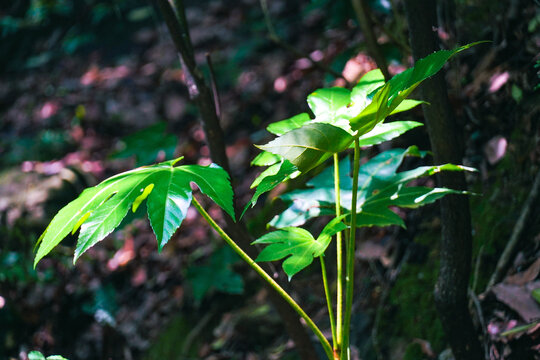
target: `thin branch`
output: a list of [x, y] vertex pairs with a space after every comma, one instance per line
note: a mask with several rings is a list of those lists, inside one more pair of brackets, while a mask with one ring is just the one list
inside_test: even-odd
[[388, 66], [380, 47], [377, 41], [369, 14], [369, 9], [364, 0], [351, 0], [359, 25], [364, 35], [369, 54], [371, 55], [377, 64], [384, 76], [387, 82], [391, 77], [388, 71]]
[[221, 119], [221, 105], [219, 93], [217, 89], [217, 85], [215, 77], [215, 73], [213, 67], [213, 66], [210, 53], [206, 53], [205, 56], [210, 75], [211, 87], [213, 95], [216, 112], [216, 116], [220, 119]]
[[311, 56], [307, 54], [302, 52], [288, 43], [282, 40], [277, 34], [274, 27], [270, 17], [266, 0], [260, 0], [261, 8], [263, 12], [266, 26], [269, 33], [268, 37], [272, 41], [277, 45], [292, 53], [295, 57], [300, 58], [305, 58], [309, 60], [312, 65], [318, 69], [331, 75], [337, 78], [343, 79], [348, 87], [353, 85], [341, 74], [320, 61], [317, 61], [311, 58]]
[[540, 170], [536, 176], [528, 197], [523, 207], [517, 222], [512, 232], [511, 237], [506, 246], [496, 266], [496, 268], [489, 281], [486, 290], [492, 287], [496, 283], [501, 280], [504, 271], [506, 270], [523, 231], [533, 203], [534, 203], [540, 191]]

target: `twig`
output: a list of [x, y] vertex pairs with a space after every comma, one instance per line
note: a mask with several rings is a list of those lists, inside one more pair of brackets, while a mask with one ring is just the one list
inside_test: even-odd
[[484, 247], [484, 245], [482, 245], [479, 250], [477, 255], [473, 276], [472, 284], [471, 288], [474, 293], [476, 290], [477, 285], [479, 276], [479, 272], [481, 267], [482, 258]]
[[404, 52], [404, 55], [411, 55], [412, 51], [408, 45], [400, 39], [389, 29], [371, 12], [369, 13], [371, 21], [377, 25], [388, 37], [390, 40]]
[[207, 65], [209, 69], [211, 85], [214, 101], [216, 111], [216, 115], [220, 120], [221, 118], [221, 105], [219, 93], [217, 89], [217, 85], [215, 77], [215, 73], [213, 67], [210, 53], [205, 54]]
[[513, 230], [510, 238], [496, 266], [495, 270], [490, 279], [486, 288], [486, 291], [496, 283], [501, 280], [503, 273], [506, 269], [509, 263], [523, 231], [533, 203], [534, 203], [539, 193], [540, 187], [540, 170], [536, 176], [535, 180], [529, 193], [529, 195], [523, 207], [520, 215]]
[[260, 0], [261, 8], [263, 12], [266, 26], [269, 33], [268, 37], [272, 41], [277, 45], [292, 53], [295, 57], [300, 58], [305, 58], [309, 60], [312, 65], [320, 70], [329, 74], [337, 78], [343, 79], [348, 87], [352, 85], [343, 75], [321, 62], [315, 60], [311, 58], [311, 56], [302, 52], [288, 43], [282, 40], [277, 34], [271, 20], [266, 0]]
[[377, 64], [384, 76], [387, 82], [391, 77], [388, 71], [388, 66], [377, 40], [373, 30], [373, 23], [370, 21], [369, 10], [364, 0], [351, 0], [359, 25], [364, 35], [369, 54], [371, 55]]
[[487, 342], [488, 337], [487, 337], [485, 320], [484, 319], [482, 309], [478, 298], [472, 289], [468, 289], [468, 295], [474, 306], [476, 314], [477, 314], [479, 323], [482, 330], [483, 338], [484, 355], [486, 360], [489, 360], [489, 350]]
[[181, 354], [187, 356], [190, 348], [194, 340], [199, 336], [202, 331], [210, 321], [215, 314], [212, 312], [208, 312], [203, 318], [198, 321], [196, 326], [190, 331], [183, 342], [182, 347]]

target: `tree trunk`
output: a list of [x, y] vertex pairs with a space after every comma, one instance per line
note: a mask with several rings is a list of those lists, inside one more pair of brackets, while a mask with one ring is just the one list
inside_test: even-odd
[[[440, 200], [442, 228], [441, 253], [439, 275], [435, 290], [435, 300], [440, 319], [456, 360], [479, 360], [484, 356], [468, 310], [467, 292], [471, 263], [472, 238], [468, 198], [460, 195], [449, 195]], [[423, 105], [424, 112], [435, 163], [440, 164], [448, 162], [458, 164], [462, 160], [461, 138], [456, 125], [455, 116], [449, 103], [443, 70], [434, 77], [425, 81], [421, 86], [422, 99], [432, 105]], [[436, 28], [436, 2], [432, 0], [405, 0], [405, 4], [410, 34], [410, 40], [415, 61], [439, 49]], [[467, 189], [464, 174], [460, 172], [444, 172], [438, 175], [439, 186], [463, 190]]]

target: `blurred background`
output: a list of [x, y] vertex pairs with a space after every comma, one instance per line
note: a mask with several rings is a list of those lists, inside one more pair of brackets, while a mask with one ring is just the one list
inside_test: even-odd
[[[191, 209], [181, 228], [160, 254], [147, 220], [138, 212], [73, 266], [74, 235], [67, 239], [33, 270], [33, 245], [57, 211], [85, 189], [118, 172], [182, 155], [187, 163], [210, 164], [209, 153], [194, 105], [190, 102], [176, 51], [155, 3], [147, 0], [20, 0], [0, 3], [0, 359], [25, 359], [31, 349], [78, 359], [298, 359], [298, 354], [255, 277]], [[487, 350], [494, 359], [526, 359], [538, 356], [539, 350], [540, 286], [540, 200], [525, 206], [540, 166], [540, 3], [535, 0], [457, 0], [440, 2], [438, 37], [446, 48], [486, 39], [493, 43], [475, 47], [452, 60], [446, 68], [450, 99], [456, 113], [466, 152], [463, 163], [480, 170], [468, 179], [471, 191], [482, 195], [471, 197], [474, 234], [472, 302]], [[197, 61], [208, 79], [212, 72], [220, 95], [221, 115], [233, 177], [241, 205], [250, 199], [249, 185], [261, 170], [248, 166], [258, 151], [252, 144], [262, 144], [270, 138], [264, 126], [307, 110], [306, 96], [318, 88], [353, 83], [376, 66], [350, 3], [325, 0], [269, 1], [265, 9], [258, 0], [184, 1]], [[358, 254], [359, 268], [353, 331], [355, 359], [447, 359], [448, 347], [434, 306], [432, 293], [438, 270], [439, 217], [437, 204], [416, 211], [400, 212], [408, 228], [364, 229]], [[399, 0], [371, 0], [366, 2], [373, 30], [391, 74], [400, 72], [412, 65], [403, 3]], [[324, 293], [315, 268], [297, 275], [291, 283], [293, 295], [327, 332]], [[245, 216], [253, 234], [260, 235], [282, 204], [274, 198], [284, 189], [278, 188]], [[520, 238], [506, 277], [496, 290], [483, 292], [496, 264], [513, 232]], [[430, 149], [426, 131], [421, 127], [394, 141], [393, 146], [417, 145], [422, 149]], [[423, 122], [420, 108], [399, 117]], [[384, 144], [365, 153], [368, 157], [391, 145]], [[209, 205], [211, 213], [220, 219], [220, 210]], [[206, 53], [212, 58], [212, 71], [206, 61]], [[524, 331], [506, 332], [530, 324]], [[525, 221], [520, 229], [518, 220], [524, 213]]]

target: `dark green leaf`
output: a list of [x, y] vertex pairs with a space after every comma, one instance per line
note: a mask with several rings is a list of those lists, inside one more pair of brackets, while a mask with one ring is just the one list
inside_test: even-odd
[[397, 122], [385, 123], [380, 123], [376, 125], [374, 129], [367, 133], [359, 137], [359, 146], [364, 147], [376, 145], [381, 143], [387, 141], [391, 140], [397, 137], [410, 130], [423, 125], [423, 124], [418, 122], [412, 121], [395, 121]]
[[256, 191], [249, 203], [245, 207], [241, 216], [242, 217], [249, 207], [253, 207], [261, 195], [273, 189], [278, 185], [295, 176], [298, 172], [297, 168], [287, 160], [285, 160], [277, 164], [271, 166], [267, 169], [257, 178], [255, 180], [250, 188], [257, 187]]
[[[431, 203], [447, 194], [466, 194], [463, 192], [445, 188], [405, 187], [407, 183], [416, 178], [432, 175], [441, 171], [473, 171], [473, 169], [457, 165], [449, 164], [434, 166], [423, 166], [409, 171], [397, 172], [405, 156], [424, 156], [415, 146], [407, 149], [395, 149], [384, 152], [371, 159], [360, 167], [358, 180], [359, 186], [358, 195], [357, 226], [385, 226], [394, 224], [404, 226], [403, 222], [388, 206], [411, 207], [417, 207]], [[270, 224], [276, 227], [285, 226], [291, 226], [291, 221], [297, 226], [308, 220], [311, 216], [319, 216], [324, 209], [331, 209], [334, 203], [335, 196], [333, 178], [333, 168], [329, 167], [307, 183], [311, 189], [297, 190], [281, 196], [285, 201], [293, 203], [288, 209], [273, 219]], [[350, 175], [350, 162], [345, 158], [340, 164], [341, 206], [346, 210], [351, 210], [352, 188], [352, 179]], [[298, 212], [298, 207], [309, 210], [301, 216], [293, 216]]]
[[191, 286], [195, 300], [198, 304], [202, 300], [204, 296], [213, 290], [215, 290], [230, 294], [241, 294], [244, 290], [244, 283], [242, 277], [233, 271], [232, 267], [240, 258], [228, 247], [223, 247], [213, 252], [208, 260], [203, 265], [193, 265], [188, 268], [186, 276]]
[[74, 262], [89, 248], [104, 238], [117, 227], [130, 209], [136, 210], [137, 205], [146, 196], [149, 219], [161, 249], [180, 225], [187, 213], [192, 194], [190, 182], [196, 183], [200, 190], [214, 201], [234, 219], [232, 199], [233, 195], [227, 173], [215, 164], [208, 167], [194, 165], [174, 166], [181, 158], [173, 160], [151, 166], [138, 168], [112, 177], [93, 187], [87, 189], [76, 199], [59, 211], [40, 238], [41, 243], [37, 252], [34, 264], [51, 251], [71, 231], [75, 232], [80, 225], [81, 229], [74, 258]]
[[177, 137], [170, 134], [166, 134], [166, 122], [159, 122], [155, 124], [139, 131], [122, 139], [123, 149], [110, 155], [113, 158], [125, 158], [135, 156], [136, 160], [136, 166], [147, 165], [155, 162], [160, 152], [164, 152], [165, 158], [169, 158], [173, 157], [178, 141]]
[[287, 258], [282, 264], [284, 272], [289, 276], [289, 280], [297, 273], [311, 264], [314, 258], [322, 255], [330, 243], [332, 236], [348, 227], [340, 221], [344, 218], [340, 217], [332, 220], [323, 230], [316, 240], [306, 229], [290, 227], [268, 233], [256, 240], [253, 244], [268, 244], [270, 245], [263, 249], [255, 261], [261, 262], [264, 261], [275, 261]]

